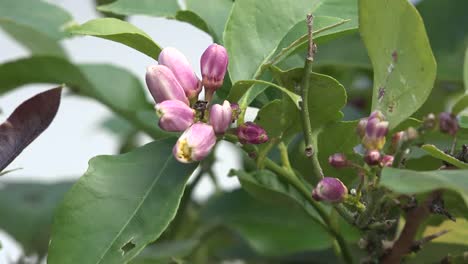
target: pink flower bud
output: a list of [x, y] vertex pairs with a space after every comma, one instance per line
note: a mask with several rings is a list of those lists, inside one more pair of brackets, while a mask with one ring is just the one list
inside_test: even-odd
[[324, 201], [336, 203], [337, 202], [342, 202], [346, 198], [348, 191], [347, 187], [342, 183], [339, 179], [330, 177], [324, 177], [317, 185], [312, 192], [312, 196], [315, 200], [320, 201]]
[[194, 124], [185, 131], [179, 138], [176, 144], [173, 149], [173, 154], [178, 161], [184, 163], [189, 163], [202, 160], [210, 153], [216, 142], [216, 136], [212, 126], [204, 123], [199, 123]]
[[443, 112], [439, 114], [439, 128], [441, 132], [446, 133], [452, 136], [454, 136], [457, 132], [459, 128], [457, 117], [447, 112]]
[[367, 164], [371, 166], [375, 166], [375, 165], [379, 164], [381, 155], [380, 156], [380, 152], [377, 150], [371, 150], [367, 152], [364, 158], [364, 160]]
[[390, 155], [384, 155], [381, 160], [380, 163], [381, 166], [384, 167], [392, 167], [394, 159], [394, 156]]
[[384, 121], [385, 120], [385, 116], [383, 115], [381, 111], [377, 110], [373, 112], [372, 112], [370, 116], [369, 115], [369, 120], [374, 118], [380, 121]]
[[356, 129], [356, 131], [360, 138], [363, 138], [365, 136], [367, 124], [368, 121], [367, 118], [364, 118], [360, 119]]
[[394, 153], [398, 150], [405, 139], [405, 133], [404, 131], [400, 131], [393, 134], [391, 144], [391, 152]]
[[183, 89], [178, 82], [173, 73], [168, 67], [161, 65], [157, 65], [153, 66], [149, 66], [147, 69], [146, 78], [146, 82], [149, 89], [156, 103], [160, 103], [167, 100], [178, 100], [188, 105], [188, 100], [185, 94]]
[[159, 64], [168, 67], [173, 73], [179, 83], [185, 92], [186, 96], [190, 99], [198, 98], [198, 94], [200, 93], [201, 89], [201, 83], [195, 74], [190, 64], [187, 59], [180, 51], [175, 48], [171, 47], [167, 47], [162, 50], [159, 56], [158, 60]]
[[260, 144], [264, 143], [268, 141], [268, 136], [265, 130], [260, 126], [252, 122], [247, 122], [245, 123], [240, 125], [237, 130], [237, 135], [240, 142], [244, 144]]
[[362, 142], [365, 148], [371, 150], [377, 149], [378, 150], [382, 149], [385, 143], [386, 138], [385, 137], [388, 132], [389, 123], [387, 121], [383, 121], [383, 116], [378, 110], [377, 112], [373, 112], [367, 121], [364, 137], [362, 138]]
[[223, 104], [224, 105], [215, 104], [211, 106], [210, 113], [209, 122], [213, 127], [214, 130], [216, 134], [223, 134], [229, 127], [232, 121], [232, 111], [231, 106], [229, 102], [225, 100]]
[[201, 57], [200, 63], [202, 75], [202, 83], [205, 88], [206, 98], [207, 101], [210, 101], [213, 94], [215, 90], [222, 86], [228, 63], [228, 55], [226, 50], [223, 46], [216, 44], [211, 44], [204, 52]]
[[345, 155], [341, 153], [335, 153], [329, 157], [328, 161], [331, 166], [335, 168], [344, 168], [348, 166], [349, 164], [348, 160], [347, 160]]
[[156, 110], [159, 117], [159, 126], [164, 130], [172, 132], [179, 132], [185, 130], [193, 124], [195, 116], [195, 111], [183, 102], [176, 100], [166, 100], [156, 105]]

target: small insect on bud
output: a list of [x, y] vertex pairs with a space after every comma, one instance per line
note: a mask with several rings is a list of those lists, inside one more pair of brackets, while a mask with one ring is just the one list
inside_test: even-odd
[[260, 126], [252, 122], [247, 122], [245, 123], [240, 125], [237, 129], [237, 134], [239, 141], [243, 144], [261, 144], [267, 142], [269, 138], [265, 130]]
[[207, 124], [201, 123], [195, 123], [184, 132], [179, 138], [176, 144], [173, 149], [173, 154], [176, 159], [180, 162], [185, 163], [189, 163], [202, 160], [210, 153], [212, 149], [216, 142], [216, 136], [212, 126]]
[[373, 166], [378, 165], [380, 161], [380, 156], [381, 158], [380, 152], [377, 150], [371, 150], [367, 152], [364, 158], [364, 160], [368, 165]]
[[393, 165], [394, 157], [395, 156], [389, 155], [384, 155], [380, 161], [380, 166], [383, 167], [391, 167]]
[[161, 65], [157, 65], [153, 66], [148, 66], [146, 76], [146, 81], [148, 88], [156, 103], [160, 103], [167, 100], [178, 100], [188, 105], [189, 104], [188, 99], [183, 89], [178, 82], [172, 71], [168, 67]]
[[216, 134], [222, 134], [226, 132], [226, 131], [229, 127], [232, 121], [232, 113], [231, 104], [227, 101], [225, 100], [223, 104], [224, 105], [215, 104], [211, 106], [210, 113], [209, 122], [213, 127], [214, 130]]
[[200, 81], [195, 74], [189, 62], [185, 56], [180, 51], [175, 48], [171, 47], [167, 47], [162, 50], [159, 56], [158, 60], [159, 64], [168, 67], [173, 73], [180, 85], [183, 89], [187, 97], [192, 100], [195, 100], [200, 92], [202, 87]]
[[215, 91], [222, 86], [224, 79], [225, 74], [227, 70], [228, 60], [228, 55], [226, 50], [223, 46], [216, 44], [212, 44], [205, 50], [201, 57], [200, 63], [202, 75], [202, 83], [205, 88], [205, 100], [210, 101]]
[[329, 157], [328, 161], [331, 166], [335, 168], [344, 168], [348, 166], [349, 164], [349, 162], [344, 154], [340, 153], [336, 153], [330, 156]]
[[241, 111], [239, 105], [236, 103], [231, 103], [232, 115], [232, 122], [235, 122], [237, 120], [239, 116]]
[[446, 133], [452, 136], [454, 136], [457, 132], [459, 128], [458, 121], [456, 117], [456, 116], [446, 112], [442, 112], [439, 116], [439, 128], [441, 132]]
[[191, 108], [183, 102], [176, 100], [166, 100], [156, 105], [156, 110], [159, 117], [159, 127], [166, 131], [173, 132], [180, 132], [185, 130], [193, 124], [195, 116], [195, 110]]
[[312, 192], [312, 196], [315, 200], [320, 201], [325, 201], [334, 203], [341, 202], [345, 199], [348, 193], [347, 187], [342, 183], [339, 179], [331, 177], [324, 177], [317, 185]]

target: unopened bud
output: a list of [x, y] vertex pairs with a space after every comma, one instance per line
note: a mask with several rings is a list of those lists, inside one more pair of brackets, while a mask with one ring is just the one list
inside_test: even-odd
[[391, 144], [391, 150], [393, 153], [397, 151], [398, 150], [405, 139], [405, 133], [404, 131], [400, 131], [393, 134]]
[[458, 121], [456, 117], [450, 113], [445, 112], [441, 112], [439, 116], [439, 128], [441, 132], [446, 133], [452, 136], [454, 136], [457, 132], [459, 128]]
[[193, 124], [195, 116], [195, 111], [183, 102], [176, 100], [166, 100], [156, 105], [156, 110], [159, 117], [159, 125], [163, 130], [173, 132], [180, 132], [185, 130]]
[[410, 127], [406, 130], [405, 135], [405, 140], [407, 140], [412, 141], [417, 139], [419, 135], [417, 130], [415, 128], [411, 127]]
[[347, 188], [339, 179], [331, 177], [324, 177], [317, 185], [312, 192], [312, 196], [315, 200], [320, 201], [334, 202], [334, 203], [343, 201], [347, 195], [348, 191]]
[[356, 129], [356, 131], [360, 138], [363, 138], [365, 136], [367, 123], [367, 118], [363, 118], [361, 119], [360, 119]]
[[225, 74], [227, 70], [228, 60], [228, 55], [226, 50], [223, 46], [216, 44], [212, 44], [205, 50], [201, 57], [200, 63], [202, 75], [202, 82], [205, 89], [205, 96], [207, 101], [210, 101], [213, 94], [216, 90], [222, 86], [224, 79]]
[[244, 144], [260, 144], [264, 143], [268, 141], [268, 136], [265, 130], [260, 126], [252, 122], [247, 122], [245, 123], [240, 125], [237, 129], [237, 135], [240, 142]]
[[195, 74], [190, 64], [185, 56], [180, 51], [175, 48], [171, 47], [167, 47], [162, 50], [159, 56], [158, 60], [159, 64], [168, 67], [173, 73], [180, 85], [183, 89], [186, 95], [189, 99], [193, 99], [197, 98], [201, 90], [201, 83]]
[[146, 81], [148, 88], [156, 103], [160, 103], [167, 100], [178, 100], [188, 105], [189, 103], [186, 95], [183, 89], [180, 85], [173, 73], [168, 67], [161, 65], [157, 65], [153, 66], [148, 66], [146, 76]]
[[380, 161], [380, 166], [383, 167], [392, 167], [394, 159], [394, 156], [390, 155], [384, 155]]
[[229, 127], [232, 121], [232, 111], [231, 106], [229, 102], [225, 100], [223, 104], [224, 105], [215, 104], [211, 106], [210, 113], [209, 122], [213, 127], [214, 130], [216, 134], [223, 134]]
[[336, 153], [330, 156], [329, 157], [328, 161], [331, 166], [335, 168], [344, 168], [348, 166], [349, 164], [348, 160], [347, 160], [345, 155], [341, 153]]
[[377, 150], [369, 150], [364, 157], [364, 160], [368, 165], [373, 166], [378, 165], [380, 161], [380, 156], [381, 158], [380, 152]]
[[173, 149], [173, 154], [176, 159], [180, 162], [185, 163], [189, 163], [202, 160], [210, 153], [216, 142], [216, 136], [212, 126], [207, 124], [201, 123], [195, 123], [184, 132], [179, 138], [176, 144]]

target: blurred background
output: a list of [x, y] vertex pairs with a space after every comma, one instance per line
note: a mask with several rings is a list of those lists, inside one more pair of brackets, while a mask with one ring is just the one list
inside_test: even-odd
[[[19, 169], [3, 177], [0, 184], [11, 181], [38, 182], [57, 182], [76, 179], [83, 175], [87, 168], [89, 159], [97, 155], [118, 153], [119, 144], [115, 134], [104, 128], [102, 124], [112, 116], [111, 112], [104, 106], [93, 100], [81, 97], [67, 95], [65, 90], [58, 113], [50, 127], [26, 148], [5, 170]], [[92, 37], [75, 37], [60, 41], [74, 63], [109, 63], [125, 68], [140, 78], [143, 83], [147, 66], [156, 63], [151, 58], [135, 50], [114, 42]], [[201, 54], [212, 41], [210, 36], [189, 24], [167, 19], [142, 16], [132, 16], [128, 20], [151, 36], [161, 47], [174, 46], [186, 55], [198, 76], [201, 77], [199, 61]], [[239, 185], [236, 177], [226, 177], [230, 168], [239, 167], [238, 155], [233, 155], [234, 148], [225, 143], [219, 146], [216, 151], [219, 161], [215, 166], [215, 173], [218, 177], [220, 186], [225, 189], [232, 189]], [[53, 87], [52, 85], [28, 85], [0, 97], [0, 118], [2, 123], [21, 102], [34, 95]], [[94, 0], [49, 0], [49, 2], [64, 8], [74, 17], [75, 22], [81, 24], [87, 21], [102, 16], [96, 10]], [[28, 56], [30, 52], [21, 46], [0, 28], [0, 63]], [[3, 249], [0, 250], [0, 263], [16, 259], [20, 256], [21, 246], [2, 230], [0, 237]], [[194, 192], [195, 197], [201, 200], [207, 197], [215, 190], [209, 178], [204, 177]], [[141, 142], [147, 142], [150, 138], [141, 138]]]

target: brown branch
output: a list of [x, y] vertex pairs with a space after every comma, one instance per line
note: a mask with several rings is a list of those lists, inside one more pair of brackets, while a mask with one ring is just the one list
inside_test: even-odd
[[425, 201], [417, 207], [408, 211], [405, 225], [399, 237], [395, 242], [390, 252], [384, 256], [381, 263], [386, 264], [393, 264], [401, 262], [402, 257], [411, 252], [414, 245], [414, 239], [417, 233], [418, 229], [420, 225], [431, 213], [431, 207], [434, 201], [440, 198], [441, 194], [441, 191], [433, 191]]

